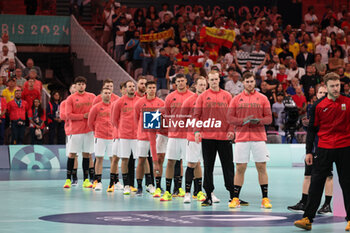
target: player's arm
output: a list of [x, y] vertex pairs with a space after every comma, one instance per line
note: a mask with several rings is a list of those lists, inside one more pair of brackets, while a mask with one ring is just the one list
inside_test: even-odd
[[119, 124], [121, 109], [121, 101], [118, 100], [118, 101], [113, 104], [112, 103], [111, 115], [111, 119], [112, 125], [113, 125], [118, 128]]
[[60, 105], [60, 119], [65, 120], [66, 120], [66, 108], [65, 110], [66, 105], [66, 101], [63, 101]]
[[272, 123], [272, 113], [270, 103], [267, 98], [264, 98], [262, 103], [263, 109], [263, 118], [259, 119], [260, 123], [264, 125], [268, 125]]
[[83, 120], [84, 118], [84, 114], [78, 113], [73, 113], [73, 98], [68, 97], [66, 105], [66, 115], [67, 119], [74, 121], [76, 121]]
[[88, 127], [93, 131], [95, 131], [95, 126], [97, 114], [97, 109], [98, 108], [94, 107], [90, 109], [88, 117]]

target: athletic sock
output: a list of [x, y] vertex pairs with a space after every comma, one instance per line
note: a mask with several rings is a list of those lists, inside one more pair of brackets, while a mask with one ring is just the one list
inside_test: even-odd
[[110, 173], [110, 182], [109, 186], [113, 186], [115, 182], [115, 175], [117, 174], [113, 173]]
[[173, 193], [176, 193], [178, 190], [178, 177], [176, 176], [173, 178], [174, 182], [174, 188]]
[[66, 179], [71, 179], [72, 172], [74, 167], [74, 160], [76, 159], [72, 158], [68, 158], [67, 163], [67, 175]]
[[186, 193], [190, 193], [191, 189], [191, 187], [194, 175], [194, 168], [187, 167], [185, 176], [187, 177], [185, 179], [186, 187], [185, 189]]
[[163, 178], [159, 176], [155, 178], [156, 182], [156, 188], [160, 188], [161, 190], [161, 178]]
[[91, 159], [87, 158], [83, 158], [83, 164], [82, 166], [83, 168], [84, 182], [87, 178], [88, 180], [89, 172], [89, 160]]
[[180, 176], [178, 179], [178, 189], [181, 188], [182, 188], [182, 180], [183, 176]]
[[95, 174], [95, 179], [96, 179], [98, 183], [100, 183], [102, 178], [102, 174]]
[[126, 174], [122, 174], [122, 177], [124, 186], [130, 185], [129, 184], [129, 180], [128, 173], [124, 173]]
[[119, 181], [119, 174], [118, 173], [114, 174], [116, 175], [115, 178], [115, 183], [118, 183]]
[[167, 190], [170, 194], [171, 193], [171, 189], [172, 179], [170, 178], [171, 179], [166, 178], [166, 192]]
[[234, 185], [234, 192], [233, 197], [235, 198], [239, 198], [240, 193], [242, 186]]
[[300, 202], [304, 204], [306, 204], [308, 199], [308, 194], [304, 194], [303, 192], [302, 197], [302, 198]]
[[202, 191], [202, 177], [198, 177], [200, 178], [196, 178], [198, 187], [197, 186], [198, 192]]
[[137, 181], [138, 189], [142, 189], [142, 179], [137, 179]]
[[94, 180], [97, 178], [94, 177], [95, 173], [95, 171], [94, 167], [90, 168], [89, 169], [89, 174], [90, 180]]
[[152, 181], [152, 177], [150, 173], [147, 173], [146, 175], [145, 173], [146, 185], [147, 186], [153, 183]]
[[74, 180], [78, 180], [77, 175], [77, 169], [73, 169], [72, 172], [73, 181]]
[[268, 196], [268, 184], [263, 184], [265, 185], [259, 185], [261, 186], [262, 196], [263, 198], [267, 198]]
[[325, 199], [325, 204], [330, 205], [332, 197], [333, 196], [327, 196], [326, 194]]

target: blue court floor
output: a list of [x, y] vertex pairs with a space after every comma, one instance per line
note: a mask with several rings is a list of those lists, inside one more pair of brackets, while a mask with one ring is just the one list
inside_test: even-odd
[[[215, 167], [215, 195], [222, 201], [210, 207], [201, 207], [199, 202], [193, 200], [191, 204], [183, 204], [183, 198], [175, 198], [170, 202], [163, 203], [144, 191], [144, 195], [140, 197], [133, 195], [123, 196], [122, 191], [117, 190], [111, 194], [106, 192], [109, 177], [108, 170], [104, 170], [103, 188], [102, 192], [82, 188], [80, 178], [78, 186], [66, 191], [62, 188], [65, 177], [65, 170], [46, 170], [18, 171], [0, 170], [1, 197], [0, 218], [0, 233], [34, 232], [39, 233], [73, 232], [77, 233], [98, 232], [148, 233], [155, 232], [175, 233], [180, 232], [202, 233], [209, 232], [238, 232], [242, 233], [259, 232], [281, 233], [286, 232], [303, 232], [303, 230], [293, 227], [293, 221], [302, 215], [289, 212], [286, 207], [295, 203], [300, 200], [303, 175], [303, 168], [269, 168], [269, 195], [273, 207], [270, 211], [260, 209], [261, 193], [258, 183], [257, 174], [255, 168], [248, 168], [245, 182], [241, 194], [241, 199], [250, 202], [249, 206], [234, 210], [228, 208], [228, 193], [224, 187], [221, 169]], [[344, 217], [322, 216], [316, 218], [313, 227], [313, 232], [343, 232], [346, 225]], [[79, 170], [79, 179], [83, 173]], [[162, 178], [162, 187], [165, 182]]]

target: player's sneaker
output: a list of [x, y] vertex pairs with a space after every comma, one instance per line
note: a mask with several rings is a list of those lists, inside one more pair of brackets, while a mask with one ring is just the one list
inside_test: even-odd
[[161, 198], [160, 201], [171, 201], [172, 199], [172, 195], [167, 191], [166, 191]]
[[107, 191], [108, 192], [114, 192], [114, 185], [110, 186], [109, 184]]
[[298, 202], [296, 205], [292, 206], [288, 206], [287, 209], [291, 211], [303, 213], [301, 212], [304, 212], [305, 208], [305, 204], [301, 202]]
[[178, 195], [178, 197], [184, 197], [185, 195], [185, 191], [181, 188], [179, 188], [178, 192], [179, 190]]
[[72, 185], [73, 186], [77, 186], [78, 184], [78, 180], [76, 179], [75, 181], [73, 178]]
[[184, 201], [182, 202], [187, 203], [191, 203], [191, 194], [190, 193], [186, 193], [184, 197]]
[[136, 193], [137, 196], [141, 196], [143, 193], [143, 192], [142, 188], [139, 188]]
[[92, 188], [92, 185], [89, 179], [85, 179], [83, 183], [83, 187], [86, 188]]
[[92, 184], [92, 187], [94, 190], [98, 182], [97, 180], [94, 180]]
[[95, 187], [95, 191], [101, 191], [102, 189], [102, 183], [100, 182], [98, 183], [97, 183]]
[[332, 210], [330, 205], [325, 203], [318, 211], [317, 213], [320, 214], [332, 214]]
[[154, 193], [153, 196], [155, 198], [157, 198], [161, 197], [162, 192], [160, 188], [157, 188]]
[[349, 222], [348, 220], [347, 225], [345, 229], [345, 231], [350, 231], [350, 220]]
[[239, 198], [233, 198], [229, 204], [229, 208], [240, 208], [240, 203]]
[[137, 192], [138, 190], [138, 189], [132, 186], [130, 186], [130, 191], [133, 192]]
[[130, 195], [131, 189], [129, 185], [125, 185], [127, 186], [124, 186], [124, 189], [123, 194], [126, 195]]
[[71, 184], [72, 184], [70, 179], [66, 179], [66, 181], [63, 187], [66, 188], [71, 188]]
[[193, 199], [197, 199], [198, 192], [197, 194], [193, 194], [192, 197]]
[[123, 190], [124, 188], [124, 186], [119, 182], [118, 182], [114, 185], [116, 191], [117, 190]]
[[213, 203], [219, 203], [220, 201], [220, 199], [215, 196], [214, 193], [211, 193], [211, 195]]
[[[311, 230], [312, 228], [312, 224], [308, 218], [309, 217], [306, 217], [300, 220], [295, 221], [294, 224], [297, 227], [307, 230]], [[349, 226], [349, 223], [348, 224]]]
[[212, 199], [209, 199], [209, 197], [207, 197], [206, 200], [201, 203], [201, 206], [212, 206]]
[[271, 209], [272, 207], [272, 206], [269, 199], [267, 198], [263, 198], [262, 201], [261, 207], [267, 209]]
[[178, 197], [179, 194], [179, 190], [174, 190], [173, 195], [172, 193], [172, 197]]
[[155, 188], [152, 184], [150, 184], [146, 187], [146, 191], [153, 195], [156, 189]]
[[247, 202], [243, 200], [239, 199], [241, 207], [242, 206], [249, 206], [249, 202]]
[[[206, 196], [201, 190], [199, 193], [198, 191], [196, 198], [197, 200], [202, 202], [205, 201], [206, 197]], [[213, 201], [213, 198], [212, 199]]]

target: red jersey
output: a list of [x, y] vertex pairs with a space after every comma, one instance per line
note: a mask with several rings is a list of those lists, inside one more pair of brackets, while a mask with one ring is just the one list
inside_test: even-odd
[[14, 99], [7, 104], [8, 114], [9, 112], [9, 117], [11, 121], [14, 120], [23, 120], [23, 122], [26, 118], [26, 112], [29, 111], [28, 105], [26, 101], [22, 100], [21, 101], [19, 106], [15, 101]]
[[66, 114], [66, 100], [65, 100], [61, 102], [60, 107], [60, 117], [64, 122], [65, 120], [65, 124], [64, 127], [65, 133], [67, 136], [71, 134], [70, 130], [71, 124], [69, 120], [67, 119]]
[[[36, 79], [35, 78], [34, 89], [37, 90], [40, 94], [41, 96], [42, 88], [42, 82]], [[23, 86], [23, 89], [28, 89], [28, 81], [26, 81]]]
[[93, 106], [90, 110], [88, 118], [88, 125], [90, 129], [94, 131], [94, 134], [95, 138], [108, 139], [113, 139], [113, 126], [111, 120], [111, 114], [112, 104], [110, 103], [107, 104], [103, 102], [100, 102]]
[[[182, 106], [181, 115], [185, 116], [189, 116], [184, 118], [189, 120], [194, 119], [194, 111], [196, 107], [196, 103], [198, 96], [199, 95], [195, 94], [193, 95], [187, 99], [185, 101]], [[194, 142], [195, 140], [194, 131], [195, 133], [195, 128], [193, 127], [189, 127], [187, 130], [187, 140], [190, 141]]]
[[37, 92], [39, 91], [35, 89], [29, 90], [28, 88], [24, 88], [22, 94], [22, 99], [25, 100], [28, 104], [30, 109], [32, 107], [33, 103], [34, 100], [37, 99], [41, 100], [41, 96], [39, 92]]
[[[93, 102], [93, 106], [94, 105], [98, 103], [102, 102], [102, 98], [100, 93], [98, 96], [96, 96]], [[110, 102], [112, 103], [120, 98], [119, 96], [113, 93], [111, 94], [111, 98]]]
[[295, 103], [297, 107], [302, 108], [303, 108], [303, 104], [304, 106], [307, 102], [306, 97], [303, 95], [298, 96], [297, 94], [296, 94], [292, 96], [292, 98]]

